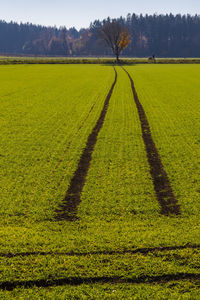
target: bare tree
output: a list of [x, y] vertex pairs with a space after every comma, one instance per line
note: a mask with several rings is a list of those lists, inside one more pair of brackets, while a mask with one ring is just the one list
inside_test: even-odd
[[122, 25], [118, 22], [118, 21], [114, 20], [113, 21], [109, 21], [104, 24], [98, 31], [99, 36], [104, 43], [104, 44], [110, 48], [111, 48], [113, 53], [116, 57], [117, 62], [119, 62], [119, 57], [122, 51], [127, 47], [131, 40], [131, 38], [127, 28]]

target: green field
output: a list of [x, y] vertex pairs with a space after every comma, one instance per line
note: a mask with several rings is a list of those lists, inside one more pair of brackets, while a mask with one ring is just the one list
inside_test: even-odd
[[[56, 57], [24, 56], [19, 57], [11, 56], [4, 56], [0, 55], [0, 65], [4, 65], [27, 64], [116, 64], [116, 59], [109, 57]], [[200, 64], [200, 58], [156, 58], [156, 61], [149, 60], [147, 57], [139, 58], [135, 57], [131, 58], [126, 57], [122, 57], [120, 62], [128, 65], [139, 64], [155, 64], [153, 63], [162, 64]]]
[[0, 94], [0, 217], [0, 299], [109, 299], [200, 299], [200, 273], [200, 128], [200, 65], [142, 65], [124, 66], [132, 78], [141, 104], [148, 120], [152, 137], [180, 209], [180, 214], [163, 215], [152, 178], [138, 112], [134, 99], [129, 78], [120, 66], [116, 66], [117, 78], [101, 128], [91, 154], [91, 159], [82, 190], [74, 221], [56, 219], [57, 210], [62, 204], [85, 148], [89, 137], [95, 126], [104, 107], [105, 100], [115, 79], [115, 73], [111, 65], [18, 65], [0, 66], [1, 89]]

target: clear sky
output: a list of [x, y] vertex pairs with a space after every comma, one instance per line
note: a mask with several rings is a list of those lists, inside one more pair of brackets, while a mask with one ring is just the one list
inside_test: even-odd
[[145, 13], [151, 14], [156, 13], [175, 13], [188, 14], [186, 13], [195, 14], [200, 14], [200, 0], [124, 0], [48, 0], [0, 0], [0, 19], [7, 21], [28, 22], [36, 24], [56, 26], [66, 26], [67, 28], [75, 26], [78, 29], [89, 26], [90, 22], [96, 19], [103, 19], [109, 16], [113, 18], [121, 16], [121, 15], [125, 17], [128, 13], [146, 14]]

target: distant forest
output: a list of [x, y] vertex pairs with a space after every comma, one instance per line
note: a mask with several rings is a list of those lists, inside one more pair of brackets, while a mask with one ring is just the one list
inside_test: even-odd
[[[111, 55], [110, 49], [105, 48], [103, 44], [98, 39], [96, 32], [104, 23], [110, 20], [109, 18], [102, 21], [97, 20], [92, 23], [89, 28], [77, 30], [74, 28], [67, 29], [64, 27], [59, 28], [53, 27], [47, 27], [35, 25], [28, 23], [24, 24], [20, 24], [12, 22], [8, 23], [4, 21], [0, 21], [0, 54], [25, 55], [64, 56], [106, 56]], [[122, 24], [127, 27], [132, 37], [132, 40], [128, 47], [124, 50], [123, 55], [129, 57], [145, 57], [154, 54], [158, 57], [200, 57], [200, 15], [193, 16], [189, 15], [175, 15], [171, 14], [163, 15], [144, 15], [128, 14], [126, 18], [121, 17], [117, 20]]]

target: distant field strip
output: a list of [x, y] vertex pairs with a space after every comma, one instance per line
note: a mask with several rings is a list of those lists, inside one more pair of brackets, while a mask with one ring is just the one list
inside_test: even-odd
[[117, 73], [114, 67], [115, 78], [110, 90], [107, 96], [100, 116], [96, 124], [88, 138], [86, 146], [81, 156], [78, 166], [72, 179], [71, 180], [70, 184], [63, 202], [60, 206], [58, 210], [56, 211], [57, 213], [56, 219], [61, 220], [65, 219], [68, 220], [74, 220], [78, 217], [76, 215], [77, 213], [77, 208], [80, 203], [81, 199], [81, 193], [84, 186], [86, 177], [90, 164], [92, 157], [92, 153], [94, 149], [97, 139], [99, 133], [103, 125], [107, 110], [108, 109], [109, 101], [112, 95], [113, 90], [117, 81]]
[[132, 78], [128, 72], [128, 71], [123, 68], [127, 74], [130, 80], [134, 99], [137, 107], [142, 129], [142, 134], [145, 146], [149, 164], [150, 168], [151, 175], [153, 180], [155, 192], [156, 192], [157, 198], [161, 206], [161, 214], [166, 215], [174, 214], [176, 215], [180, 214], [180, 207], [175, 197], [172, 189], [166, 172], [163, 165], [157, 149], [152, 137], [150, 126], [145, 112], [139, 100]]

